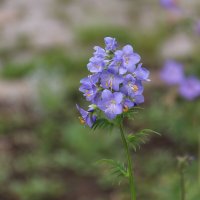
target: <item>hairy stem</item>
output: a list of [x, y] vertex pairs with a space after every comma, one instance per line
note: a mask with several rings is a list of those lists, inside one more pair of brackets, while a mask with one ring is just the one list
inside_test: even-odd
[[128, 145], [125, 135], [124, 136], [123, 125], [121, 121], [120, 126], [120, 130], [122, 142], [124, 146], [126, 153], [128, 164], [129, 180], [131, 195], [131, 200], [136, 200], [136, 192], [133, 173], [133, 168], [131, 160], [129, 145]]

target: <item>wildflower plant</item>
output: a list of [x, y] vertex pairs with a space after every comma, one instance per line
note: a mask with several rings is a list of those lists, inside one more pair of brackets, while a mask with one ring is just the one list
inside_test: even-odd
[[109, 130], [116, 127], [120, 132], [121, 137], [125, 150], [127, 160], [125, 164], [109, 159], [104, 159], [100, 162], [105, 162], [111, 166], [113, 172], [120, 177], [124, 177], [129, 179], [131, 195], [132, 200], [136, 200], [135, 182], [131, 157], [130, 147], [133, 147], [134, 150], [147, 140], [150, 133], [157, 133], [149, 129], [145, 129], [137, 133], [125, 135], [123, 124], [125, 118], [131, 118], [139, 107], [137, 106], [144, 102], [143, 89], [144, 91], [143, 82], [149, 82], [149, 71], [145, 68], [144, 68], [140, 62], [141, 58], [139, 54], [134, 51], [131, 45], [126, 45], [121, 49], [117, 49], [118, 45], [115, 38], [107, 37], [104, 39], [105, 43], [105, 48], [95, 46], [93, 55], [89, 60], [87, 67], [90, 73], [89, 75], [80, 81], [81, 85], [79, 89], [85, 98], [90, 103], [88, 110], [85, 110], [77, 105], [77, 108], [81, 115], [79, 118], [81, 123], [87, 125], [92, 129], [103, 128], [108, 128]]
[[[167, 60], [162, 68], [160, 72], [160, 79], [167, 85], [173, 86], [177, 86], [179, 94], [186, 100], [191, 102], [195, 100], [200, 98], [200, 79], [197, 77], [193, 75], [186, 76], [184, 70], [183, 65], [180, 63], [176, 61], [172, 60]], [[200, 133], [198, 133], [198, 180], [200, 186]]]
[[196, 77], [194, 75], [186, 76], [184, 72], [184, 69], [182, 64], [176, 61], [172, 60], [167, 60], [164, 65], [160, 72], [160, 77], [163, 82], [171, 86], [176, 85], [178, 86], [179, 94], [185, 99], [189, 101], [195, 100], [196, 98], [200, 97], [200, 80]]

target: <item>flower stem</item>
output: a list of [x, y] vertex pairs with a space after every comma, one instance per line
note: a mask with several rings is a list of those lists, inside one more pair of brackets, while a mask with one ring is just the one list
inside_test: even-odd
[[200, 188], [200, 133], [198, 133], [198, 182]]
[[129, 146], [126, 139], [125, 134], [124, 136], [123, 125], [121, 121], [120, 126], [120, 130], [122, 142], [124, 146], [126, 153], [128, 164], [129, 180], [131, 195], [131, 200], [136, 200], [136, 192], [134, 180], [133, 171], [133, 167], [132, 165], [130, 151]]
[[181, 200], [185, 200], [186, 199], [185, 194], [185, 183], [184, 170], [182, 167], [180, 170], [180, 180], [181, 194]]

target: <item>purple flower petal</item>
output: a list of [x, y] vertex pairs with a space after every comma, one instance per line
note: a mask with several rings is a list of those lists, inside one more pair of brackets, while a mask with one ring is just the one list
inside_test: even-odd
[[113, 95], [111, 91], [106, 89], [102, 92], [102, 99], [105, 100], [110, 99], [112, 96]]
[[177, 62], [172, 60], [167, 60], [169, 61], [166, 61], [160, 73], [160, 76], [163, 81], [167, 84], [170, 85], [179, 84], [183, 81], [184, 77], [184, 73], [182, 64], [181, 64]]
[[123, 94], [119, 92], [115, 92], [114, 94], [113, 92], [114, 99], [118, 105], [119, 104], [121, 103], [123, 98]]
[[116, 50], [117, 46], [117, 42], [115, 38], [110, 37], [106, 37], [105, 36], [104, 41], [106, 45], [105, 49], [109, 51], [113, 51]]
[[134, 72], [135, 77], [139, 80], [144, 81], [151, 81], [148, 79], [149, 77], [150, 72], [145, 68], [142, 67], [142, 64], [139, 64], [137, 68]]
[[199, 80], [195, 77], [191, 76], [187, 78], [181, 83], [179, 91], [181, 95], [182, 96], [186, 99], [189, 100], [193, 100], [198, 97], [200, 96], [200, 80]]

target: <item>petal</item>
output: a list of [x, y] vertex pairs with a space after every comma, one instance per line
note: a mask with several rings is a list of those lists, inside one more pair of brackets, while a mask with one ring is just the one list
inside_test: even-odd
[[144, 96], [142, 95], [136, 95], [134, 98], [136, 104], [139, 104], [144, 102]]
[[117, 104], [121, 103], [123, 99], [123, 94], [119, 92], [115, 92], [114, 94], [113, 92], [114, 100], [115, 100]]
[[80, 113], [84, 119], [88, 116], [88, 112], [81, 108], [81, 106], [80, 108], [78, 104], [76, 104], [77, 109]]
[[130, 45], [125, 45], [122, 50], [124, 52], [122, 53], [128, 54], [132, 54], [133, 52], [133, 47]]
[[116, 104], [115, 109], [114, 110], [115, 114], [121, 114], [123, 110], [122, 107], [122, 105], [120, 104]]
[[141, 81], [137, 80], [135, 83], [135, 84], [138, 88], [138, 89], [135, 93], [135, 95], [141, 95], [143, 93], [144, 89], [144, 88]]
[[139, 64], [137, 68], [134, 73], [135, 74], [137, 79], [141, 80], [150, 81], [148, 78], [150, 73], [148, 69], [147, 71], [147, 69], [142, 67], [142, 64]]
[[124, 79], [123, 78], [119, 76], [115, 76], [113, 80], [112, 87], [115, 91], [119, 91], [119, 84], [123, 83]]
[[115, 50], [115, 55], [113, 59], [115, 60], [116, 59], [121, 59], [123, 55], [123, 51], [121, 50], [117, 50], [116, 52]]
[[184, 74], [183, 65], [180, 63], [173, 60], [167, 60], [164, 64], [164, 65], [160, 73], [160, 76], [163, 81], [167, 84], [169, 85], [180, 84], [184, 79]]
[[104, 112], [106, 116], [110, 119], [114, 119], [116, 116], [116, 114], [108, 111], [106, 111]]
[[123, 67], [120, 67], [119, 70], [119, 74], [122, 75], [126, 73], [127, 72], [127, 68]]
[[81, 78], [80, 83], [85, 84], [90, 84], [90, 81], [88, 77], [86, 77], [82, 79]]
[[105, 36], [104, 41], [106, 45], [106, 50], [112, 51], [116, 49], [117, 47], [117, 42], [115, 38], [110, 37], [106, 37]]
[[136, 65], [141, 59], [141, 58], [139, 54], [135, 53], [133, 53], [131, 60], [132, 58], [132, 63], [133, 61]]
[[91, 83], [95, 84], [99, 81], [100, 73], [96, 73], [98, 74], [91, 75], [89, 76]]
[[86, 117], [85, 121], [87, 125], [91, 128], [96, 120], [96, 116], [95, 118], [92, 114], [90, 114]]
[[131, 100], [127, 98], [126, 98], [124, 102], [124, 106], [128, 106], [128, 108], [132, 108], [134, 106], [134, 102]]
[[127, 63], [126, 66], [127, 70], [132, 73], [135, 71], [136, 67], [135, 62], [129, 61], [128, 65]]
[[128, 95], [127, 84], [128, 83], [124, 84], [120, 89], [120, 93], [121, 92], [126, 95]]
[[130, 74], [127, 74], [125, 78], [127, 82], [130, 81], [134, 83], [135, 83], [136, 79], [134, 78], [135, 77]]
[[108, 100], [113, 97], [111, 96], [113, 95], [111, 91], [106, 89], [104, 91], [103, 89], [102, 95], [102, 99], [104, 100]]

